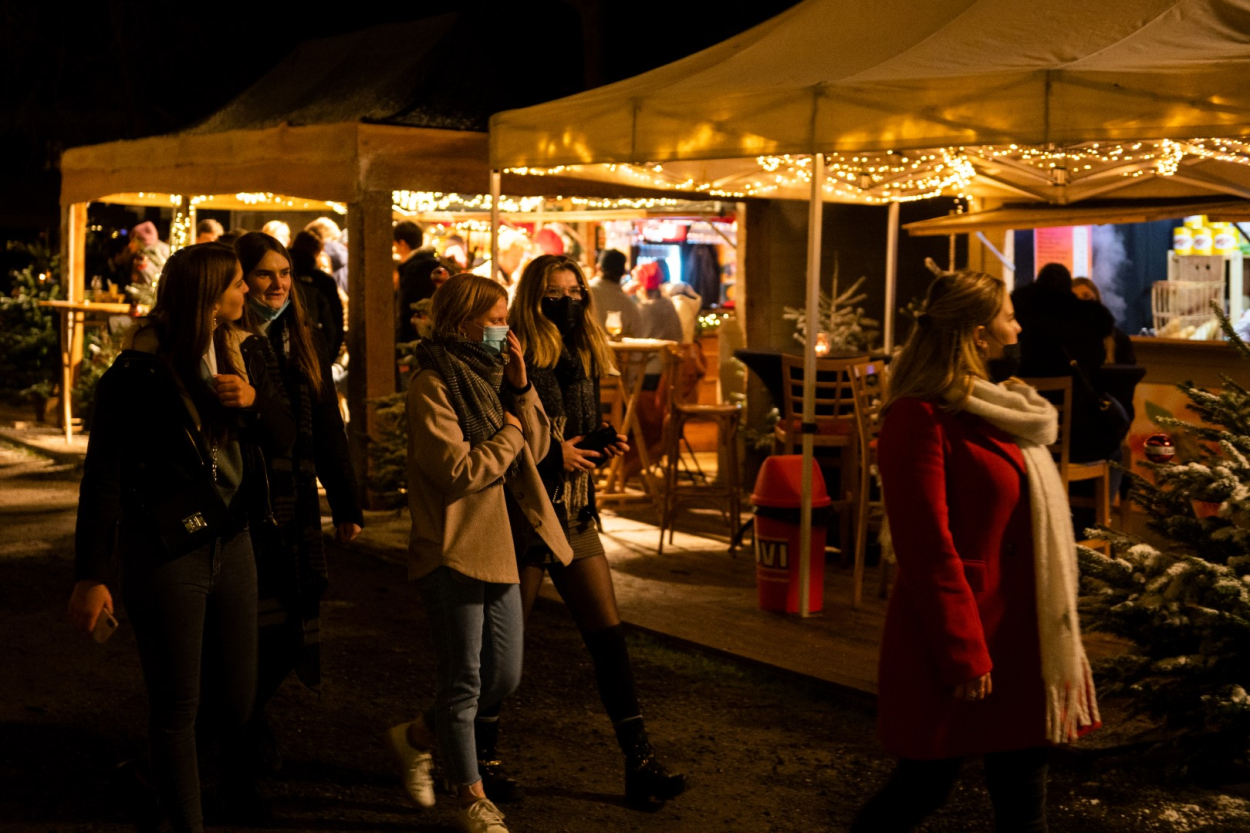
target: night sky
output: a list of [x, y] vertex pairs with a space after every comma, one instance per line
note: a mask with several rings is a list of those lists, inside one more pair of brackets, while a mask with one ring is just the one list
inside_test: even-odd
[[530, 105], [631, 76], [715, 44], [794, 5], [794, 0], [722, 0], [718, 2], [607, 2], [603, 0], [528, 0], [520, 2], [403, 3], [356, 2], [340, 4], [338, 12], [292, 3], [153, 3], [112, 0], [53, 4], [0, 0], [0, 58], [3, 62], [4, 96], [0, 121], [0, 229], [34, 229], [56, 225], [59, 185], [58, 158], [65, 147], [172, 132], [205, 118], [282, 60], [297, 42], [455, 11], [462, 13], [452, 43], [442, 45], [445, 75], [464, 67], [469, 76], [498, 79], [492, 85], [475, 82], [455, 95], [468, 101], [468, 124], [484, 121], [491, 111]]

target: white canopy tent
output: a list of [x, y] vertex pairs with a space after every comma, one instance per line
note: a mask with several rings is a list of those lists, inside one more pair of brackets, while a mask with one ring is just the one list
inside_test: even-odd
[[[1250, 197], [1250, 91], [1243, 83], [1250, 65], [1250, 0], [1060, 0], [1031, 4], [1010, 0], [878, 0], [810, 0], [726, 42], [640, 76], [571, 97], [493, 116], [491, 124], [492, 169], [580, 176], [729, 195], [810, 196], [808, 332], [815, 332], [822, 201], [890, 202], [892, 240], [899, 201], [944, 193], [1062, 202], [1096, 196], [1169, 198], [1219, 193]], [[806, 606], [812, 442], [805, 433], [801, 598]], [[804, 397], [804, 423], [814, 422], [814, 397], [810, 383]], [[814, 380], [814, 344], [808, 343], [805, 379]], [[887, 274], [887, 309], [892, 308], [892, 277]]]

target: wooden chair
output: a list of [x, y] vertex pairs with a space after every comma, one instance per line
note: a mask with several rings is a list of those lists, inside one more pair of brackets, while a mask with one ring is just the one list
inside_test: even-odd
[[[880, 531], [885, 521], [885, 509], [883, 499], [871, 500], [872, 481], [877, 469], [877, 443], [882, 421], [881, 410], [885, 400], [888, 382], [888, 365], [884, 359], [860, 361], [850, 367], [849, 374], [855, 405], [855, 420], [857, 432], [858, 492], [859, 497], [855, 533], [853, 588], [853, 606], [857, 608], [861, 606], [867, 541], [872, 529]], [[889, 591], [890, 565], [883, 552], [880, 563], [881, 572], [878, 597], [886, 598]]]
[[[1069, 499], [1072, 506], [1093, 507], [1095, 525], [1109, 526], [1111, 513], [1110, 478], [1110, 462], [1103, 460], [1084, 463], [1071, 462], [1069, 453], [1072, 422], [1073, 381], [1070, 376], [1055, 377], [1039, 377], [1022, 379], [1055, 405], [1059, 413], [1059, 437], [1049, 448], [1055, 459], [1066, 490], [1075, 482], [1094, 481], [1094, 499], [1084, 498]], [[1085, 546], [1106, 551], [1108, 542], [1095, 539], [1087, 539], [1076, 542]]]
[[[661, 498], [659, 555], [663, 552], [665, 531], [672, 544], [677, 510], [681, 504], [696, 502], [714, 502], [725, 516], [730, 540], [729, 550], [732, 555], [740, 540], [741, 516], [741, 469], [738, 452], [738, 430], [741, 419], [741, 403], [701, 404], [692, 401], [697, 386], [690, 385], [689, 374], [682, 371], [693, 363], [701, 363], [702, 355], [683, 357], [683, 351], [700, 349], [697, 344], [674, 348], [667, 357], [666, 377], [668, 382], [669, 406], [665, 429], [665, 463]], [[678, 471], [681, 460], [685, 425], [699, 421], [711, 422], [717, 426], [719, 456], [716, 482], [708, 483], [705, 475], [701, 485], [693, 477], [690, 485], [678, 485]]]
[[[830, 487], [834, 510], [839, 515], [840, 543], [845, 558], [850, 549], [852, 520], [857, 511], [858, 491], [854, 463], [856, 442], [855, 403], [850, 381], [850, 368], [863, 358], [843, 359], [821, 358], [816, 361], [816, 416], [817, 432], [813, 437], [813, 447], [838, 448], [839, 485], [836, 492]], [[804, 361], [803, 356], [782, 355], [783, 396], [780, 405], [781, 417], [774, 429], [774, 453], [792, 454], [801, 443]]]

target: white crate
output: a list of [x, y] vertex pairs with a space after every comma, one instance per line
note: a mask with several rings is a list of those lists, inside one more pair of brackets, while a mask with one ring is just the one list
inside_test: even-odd
[[[1223, 281], [1156, 281], [1152, 287], [1152, 310], [1156, 335], [1161, 337], [1190, 338], [1194, 331], [1186, 328], [1197, 329], [1216, 319], [1211, 302], [1223, 303]], [[1220, 337], [1219, 329], [1214, 327], [1213, 340]]]

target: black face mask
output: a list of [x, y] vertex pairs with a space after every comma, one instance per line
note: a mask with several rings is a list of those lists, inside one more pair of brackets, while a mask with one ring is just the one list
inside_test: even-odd
[[583, 303], [568, 296], [557, 299], [543, 298], [541, 302], [541, 310], [544, 317], [557, 327], [562, 336], [567, 336], [575, 330], [581, 320]]
[[987, 367], [991, 380], [995, 383], [1000, 383], [1016, 375], [1019, 369], [1022, 359], [1019, 343], [1003, 345], [1003, 357], [988, 360]]

